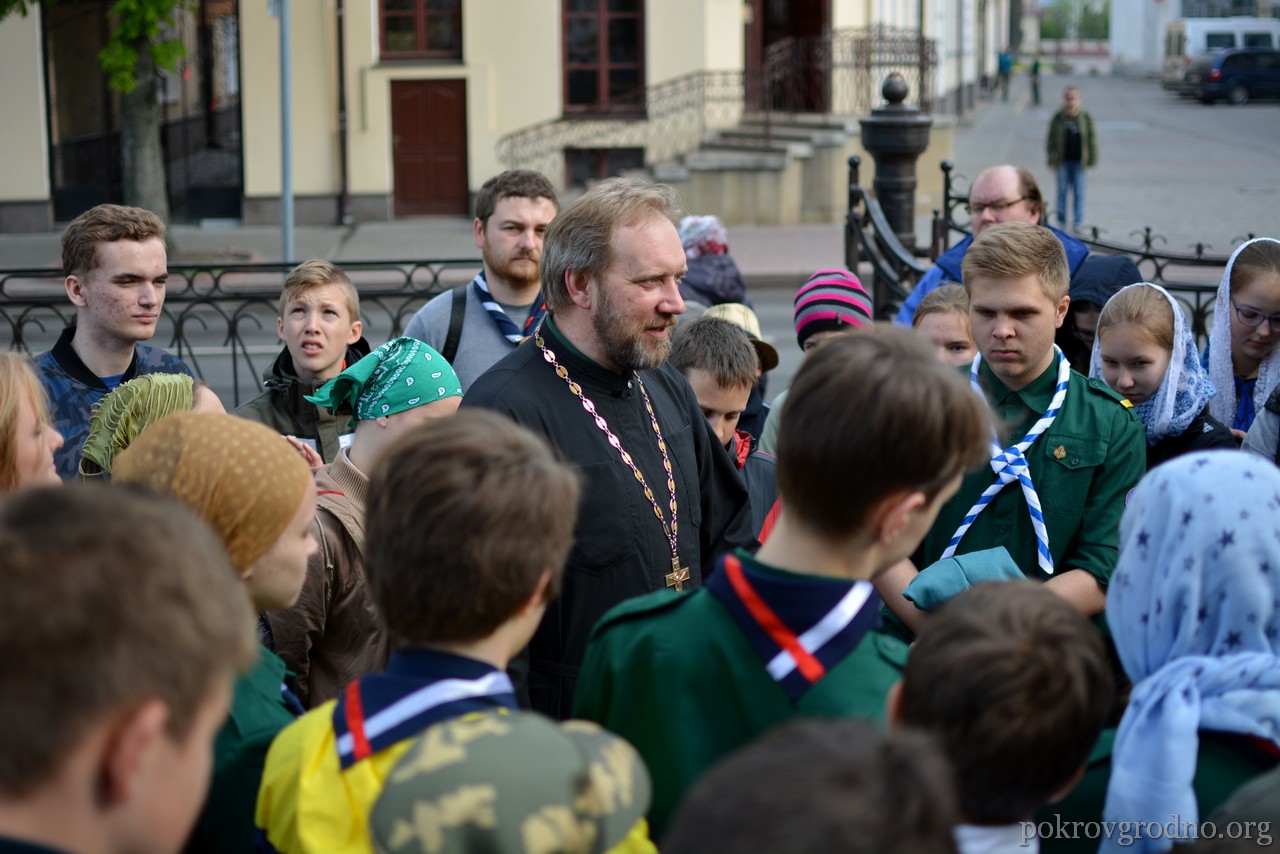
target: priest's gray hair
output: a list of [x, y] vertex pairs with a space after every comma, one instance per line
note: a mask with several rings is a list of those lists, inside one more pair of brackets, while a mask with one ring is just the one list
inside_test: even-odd
[[596, 185], [557, 216], [546, 230], [541, 265], [542, 290], [548, 309], [553, 311], [570, 303], [566, 280], [570, 273], [582, 273], [597, 277], [607, 269], [612, 260], [612, 242], [618, 227], [662, 216], [677, 226], [682, 216], [676, 191], [670, 186], [640, 179], [611, 178]]

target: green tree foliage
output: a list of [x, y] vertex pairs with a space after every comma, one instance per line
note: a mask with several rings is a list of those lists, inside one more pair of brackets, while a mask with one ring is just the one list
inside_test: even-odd
[[1081, 11], [1079, 22], [1079, 28], [1080, 38], [1089, 39], [1109, 39], [1110, 0], [1104, 0], [1098, 4], [1085, 4]]
[[[194, 0], [115, 0], [107, 12], [112, 25], [107, 42], [99, 54], [99, 61], [111, 88], [121, 93], [121, 135], [125, 202], [149, 209], [166, 222], [169, 218], [168, 196], [160, 136], [161, 112], [156, 96], [156, 70], [161, 69], [176, 71], [186, 54], [185, 45], [177, 38], [176, 11], [192, 7]], [[39, 3], [54, 5], [60, 0], [0, 0], [0, 21], [15, 13], [25, 16]]]
[[1041, 6], [1041, 31], [1040, 35], [1042, 39], [1105, 39], [1109, 38], [1109, 16], [1110, 0], [1058, 0], [1053, 6]]
[[[113, 24], [107, 44], [99, 53], [100, 63], [112, 89], [122, 93], [129, 93], [138, 85], [139, 55], [145, 51], [156, 68], [175, 70], [186, 55], [185, 45], [178, 39], [165, 33], [176, 33], [174, 14], [181, 8], [189, 8], [194, 0], [116, 0], [107, 12]], [[0, 21], [15, 12], [25, 17], [36, 4], [54, 5], [60, 0], [0, 0]]]

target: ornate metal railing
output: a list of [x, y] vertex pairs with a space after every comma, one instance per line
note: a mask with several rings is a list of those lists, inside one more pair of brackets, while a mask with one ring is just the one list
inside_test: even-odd
[[[277, 303], [289, 264], [240, 264], [194, 265], [171, 266], [161, 321], [151, 342], [179, 356], [221, 396], [228, 410], [260, 392], [262, 371], [269, 368], [282, 346], [276, 335]], [[401, 332], [410, 316], [431, 297], [445, 289], [469, 281], [481, 264], [480, 259], [446, 259], [442, 260], [343, 262], [342, 267], [359, 290], [365, 338], [376, 345]], [[65, 326], [74, 321], [75, 311], [66, 299], [61, 271], [46, 269], [0, 270], [0, 330], [8, 329], [8, 347], [33, 353], [49, 350]]]
[[714, 129], [734, 126], [741, 120], [744, 105], [743, 74], [735, 71], [699, 71], [649, 86], [616, 101], [607, 114], [552, 119], [501, 137], [497, 144], [498, 157], [510, 168], [536, 169], [555, 180], [565, 174], [565, 150], [571, 148], [644, 148], [646, 163], [655, 163], [696, 150]]
[[768, 47], [760, 72], [700, 71], [654, 84], [615, 101], [605, 113], [551, 119], [500, 137], [496, 147], [500, 160], [510, 168], [534, 168], [554, 178], [565, 175], [565, 149], [643, 148], [647, 165], [693, 153], [720, 129], [732, 127], [748, 117], [759, 120], [767, 143], [778, 114], [811, 113], [851, 116], [865, 114], [878, 102], [881, 83], [894, 70], [904, 74], [922, 106], [931, 103], [937, 44], [914, 30], [877, 26], [868, 28], [840, 30], [818, 37], [784, 39]]
[[790, 37], [770, 45], [765, 54], [764, 73], [768, 95], [766, 110], [773, 112], [814, 112], [845, 116], [863, 116], [880, 102], [880, 89], [889, 74], [897, 72], [903, 75], [921, 110], [927, 112], [934, 88], [933, 72], [937, 64], [936, 42], [926, 38], [917, 30], [876, 25], [868, 28], [842, 29], [823, 36], [799, 38]]
[[[869, 189], [858, 184], [858, 165], [852, 157], [850, 163], [849, 211], [846, 221], [846, 264], [870, 263], [873, 277], [873, 296], [877, 317], [892, 318], [927, 266], [950, 246], [953, 235], [964, 236], [970, 234], [967, 188], [959, 188], [953, 162], [943, 160], [944, 194], [943, 208], [934, 210], [931, 246], [909, 250], [900, 244]], [[1130, 255], [1146, 281], [1162, 285], [1182, 303], [1201, 347], [1207, 340], [1218, 282], [1231, 252], [1216, 252], [1201, 242], [1184, 251], [1166, 248], [1167, 240], [1148, 226], [1128, 234], [1139, 243], [1126, 243], [1106, 238], [1098, 228], [1076, 236], [1094, 252]], [[1240, 243], [1254, 235], [1238, 236], [1232, 243]]]

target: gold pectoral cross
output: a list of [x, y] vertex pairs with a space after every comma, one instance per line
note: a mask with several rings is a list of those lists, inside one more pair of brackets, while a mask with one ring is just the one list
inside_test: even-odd
[[682, 591], [684, 583], [690, 581], [690, 573], [687, 567], [679, 567], [679, 560], [678, 556], [673, 556], [672, 561], [672, 571], [665, 576], [666, 587], [674, 587], [678, 591]]

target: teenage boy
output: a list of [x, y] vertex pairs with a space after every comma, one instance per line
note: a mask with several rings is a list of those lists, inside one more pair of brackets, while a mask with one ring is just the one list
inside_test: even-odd
[[536, 328], [546, 310], [541, 290], [540, 272], [545, 231], [560, 209], [555, 190], [545, 175], [529, 170], [510, 170], [486, 180], [477, 195], [473, 234], [475, 246], [482, 251], [483, 267], [470, 284], [451, 289], [433, 298], [409, 320], [404, 334], [422, 340], [441, 352], [456, 370], [465, 391], [476, 378], [513, 349]]
[[918, 631], [925, 614], [899, 595], [920, 568], [954, 555], [1003, 546], [1026, 576], [1042, 581], [1088, 616], [1100, 614], [1117, 556], [1118, 526], [1126, 496], [1145, 472], [1146, 445], [1141, 422], [1126, 401], [1100, 381], [1075, 373], [1053, 340], [1069, 306], [1067, 258], [1060, 242], [1050, 229], [1024, 223], [1006, 223], [988, 228], [974, 242], [964, 259], [964, 284], [970, 298], [970, 323], [979, 352], [970, 369], [971, 385], [985, 396], [1001, 429], [988, 454], [990, 464], [968, 474], [956, 495], [942, 509], [915, 556], [882, 575], [876, 586], [888, 606], [913, 631]]
[[221, 542], [202, 521], [170, 500], [115, 486], [109, 489], [41, 489], [17, 493], [0, 505], [0, 582], [5, 590], [0, 609], [0, 749], [0, 851], [74, 854], [178, 851], [203, 803], [211, 775], [211, 745], [227, 714], [233, 677], [256, 659], [249, 603]]
[[[559, 584], [571, 542], [579, 490], [576, 476], [537, 436], [494, 413], [469, 411], [407, 430], [388, 450], [371, 471], [367, 505], [366, 570], [375, 603], [395, 650], [386, 671], [350, 682], [339, 698], [313, 709], [279, 735], [269, 751], [255, 818], [263, 848], [285, 853], [371, 851], [367, 818], [392, 767], [419, 734], [434, 723], [471, 712], [516, 707], [514, 689], [505, 669], [511, 657], [527, 644]], [[509, 527], [512, 518], [523, 520], [518, 528]]]
[[754, 449], [751, 435], [736, 428], [761, 371], [759, 356], [748, 335], [736, 324], [714, 317], [703, 316], [689, 324], [680, 324], [673, 330], [670, 362], [689, 382], [704, 416], [732, 459], [747, 488], [751, 506], [752, 532], [759, 539], [778, 497], [774, 457]]
[[708, 772], [686, 798], [662, 842], [662, 854], [738, 854], [749, 851], [791, 854], [950, 854], [956, 850], [951, 831], [956, 819], [956, 797], [949, 769], [937, 746], [926, 735], [905, 731], [887, 734], [874, 724], [856, 720], [800, 719], [782, 725], [725, 759]]
[[1111, 671], [1102, 639], [1086, 618], [1061, 599], [1031, 581], [980, 584], [949, 601], [924, 626], [908, 660], [903, 679], [890, 695], [888, 713], [891, 723], [925, 730], [934, 735], [952, 766], [962, 819], [955, 832], [960, 853], [1035, 851], [1027, 842], [1035, 810], [1064, 797], [1082, 776], [1089, 753], [1105, 725], [1113, 697]]
[[317, 510], [313, 524], [320, 548], [309, 558], [306, 579], [297, 602], [287, 610], [266, 612], [273, 648], [296, 678], [298, 699], [307, 708], [335, 699], [350, 679], [385, 668], [389, 651], [388, 637], [370, 597], [364, 565], [368, 473], [401, 434], [430, 419], [451, 416], [458, 408], [463, 394], [456, 376], [445, 360], [427, 344], [407, 336], [390, 340], [331, 380], [308, 400], [329, 412], [351, 418], [355, 426], [353, 443], [339, 452], [334, 462], [316, 471]]
[[67, 295], [76, 312], [76, 322], [64, 330], [52, 350], [36, 358], [35, 367], [53, 405], [53, 426], [65, 439], [55, 458], [57, 473], [65, 480], [76, 478], [83, 445], [89, 430], [93, 405], [123, 382], [149, 373], [192, 373], [185, 363], [163, 350], [141, 343], [152, 339], [164, 302], [168, 274], [163, 222], [152, 213], [142, 208], [104, 204], [89, 210], [72, 221], [62, 236], [62, 260]]
[[326, 260], [308, 260], [294, 268], [285, 281], [279, 303], [277, 331], [285, 346], [271, 368], [263, 374], [264, 393], [240, 406], [234, 414], [259, 422], [285, 435], [293, 436], [316, 451], [325, 464], [334, 462], [340, 448], [351, 443], [353, 429], [347, 419], [322, 410], [306, 398], [347, 367], [370, 353], [369, 345], [362, 337], [358, 293], [345, 272]]
[[653, 829], [659, 834], [685, 792], [711, 763], [773, 726], [794, 716], [882, 718], [885, 698], [906, 656], [906, 646], [877, 633], [879, 602], [869, 580], [911, 553], [966, 470], [982, 461], [990, 421], [981, 402], [954, 371], [939, 362], [927, 342], [908, 330], [886, 330], [884, 335], [861, 333], [837, 336], [809, 356], [797, 374], [784, 410], [786, 429], [779, 434], [778, 481], [782, 499], [777, 524], [755, 557], [742, 550], [722, 556], [704, 588], [685, 595], [651, 594], [620, 605], [603, 618], [593, 632], [584, 664], [575, 716], [599, 722], [635, 745], [649, 766], [654, 784]]

